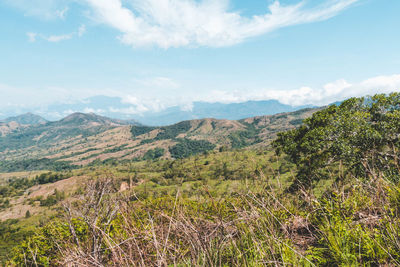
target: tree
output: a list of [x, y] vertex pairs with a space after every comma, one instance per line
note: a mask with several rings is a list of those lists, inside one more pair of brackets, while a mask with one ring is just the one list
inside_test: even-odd
[[274, 143], [277, 153], [285, 152], [291, 161], [298, 166], [297, 181], [306, 185], [310, 185], [312, 181], [327, 178], [333, 167], [341, 164], [350, 172], [367, 177], [376, 177], [384, 175], [392, 178], [397, 177], [400, 172], [399, 155], [398, 149], [400, 144], [399, 136], [400, 130], [400, 93], [394, 93], [389, 95], [382, 94], [364, 98], [352, 98], [343, 102], [340, 106], [333, 105], [321, 111], [314, 113], [312, 117], [305, 120], [300, 128], [279, 134], [277, 139]]

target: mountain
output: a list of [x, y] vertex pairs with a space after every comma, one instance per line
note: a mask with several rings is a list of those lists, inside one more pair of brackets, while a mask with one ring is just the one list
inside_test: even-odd
[[[59, 103], [35, 109], [19, 110], [19, 113], [30, 111], [43, 116], [47, 119], [54, 121], [75, 112], [86, 113], [94, 113], [113, 118], [124, 120], [133, 120], [141, 123], [145, 125], [157, 126], [174, 124], [184, 120], [189, 120], [207, 118], [238, 120], [250, 117], [265, 115], [269, 115], [286, 112], [290, 112], [312, 106], [301, 106], [295, 107], [283, 104], [276, 100], [256, 101], [250, 101], [239, 103], [232, 103], [228, 104], [224, 103], [193, 102], [189, 107], [174, 106], [158, 111], [149, 111], [143, 112], [143, 107], [128, 103], [119, 97], [95, 96], [83, 100], [65, 104]], [[15, 111], [11, 110], [6, 110], [4, 107], [0, 112], [8, 116], [16, 116]]]
[[15, 122], [21, 125], [29, 125], [42, 124], [47, 122], [47, 120], [46, 120], [40, 116], [33, 114], [28, 112], [28, 113], [17, 116], [7, 118], [3, 120], [0, 120], [0, 123], [8, 123]]
[[9, 128], [14, 125], [13, 131], [3, 129], [0, 141], [0, 159], [5, 160], [17, 157], [17, 158], [38, 157], [42, 155], [48, 155], [53, 153], [59, 149], [64, 151], [68, 145], [81, 142], [86, 138], [114, 128], [123, 126], [130, 127], [128, 122], [120, 120], [112, 119], [94, 114], [74, 113], [58, 121], [32, 125], [21, 125], [14, 122], [7, 124]]
[[37, 115], [31, 113], [27, 113], [21, 115], [7, 118], [3, 120], [0, 120], [0, 136], [4, 136], [17, 131], [23, 128], [30, 127], [28, 126], [43, 124], [47, 122], [45, 119]]
[[77, 126], [75, 127], [84, 126], [88, 127], [93, 126], [112, 126], [135, 125], [141, 125], [133, 120], [127, 121], [116, 119], [109, 118], [92, 113], [81, 113], [77, 112], [70, 115], [66, 117], [59, 121], [53, 122], [50, 124], [61, 126]]
[[305, 108], [309, 106], [295, 107], [283, 104], [275, 100], [268, 100], [266, 101], [250, 101], [239, 103], [233, 103], [229, 104], [219, 103], [194, 102], [191, 110], [184, 111], [179, 107], [172, 107], [160, 112], [152, 113], [148, 112], [137, 118], [137, 120], [146, 125], [167, 125], [176, 123], [179, 121], [206, 118], [210, 118], [234, 120], [238, 120], [246, 118], [264, 115], [270, 115], [280, 113], [296, 111]]
[[294, 128], [301, 124], [302, 120], [319, 109], [304, 109], [299, 111], [264, 116], [260, 116], [239, 120], [222, 120], [209, 118], [205, 119], [188, 120], [167, 126], [160, 127], [137, 125], [130, 125], [125, 121], [112, 119], [94, 114], [74, 113], [59, 121], [25, 127], [0, 138], [0, 163], [14, 170], [15, 166], [19, 166], [16, 162], [21, 161], [46, 159], [52, 167], [58, 162], [66, 162], [73, 165], [86, 165], [98, 161], [113, 159], [122, 160], [164, 158], [180, 158], [215, 149], [254, 147], [267, 146], [278, 132]]

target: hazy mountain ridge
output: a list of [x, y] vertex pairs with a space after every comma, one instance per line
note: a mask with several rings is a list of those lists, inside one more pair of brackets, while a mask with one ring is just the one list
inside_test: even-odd
[[67, 104], [59, 103], [36, 109], [22, 109], [16, 114], [14, 110], [0, 110], [5, 116], [14, 116], [23, 112], [32, 112], [44, 116], [47, 120], [56, 121], [72, 113], [95, 113], [104, 116], [124, 120], [133, 120], [142, 124], [156, 126], [169, 125], [177, 123], [181, 121], [188, 120], [207, 118], [238, 120], [250, 117], [269, 115], [286, 112], [290, 112], [311, 106], [292, 106], [283, 104], [276, 100], [271, 100], [249, 101], [237, 103], [224, 103], [194, 102], [184, 108], [180, 106], [173, 106], [157, 111], [148, 110], [139, 112], [140, 108], [132, 104], [126, 103], [123, 99], [118, 97], [99, 96], [95, 96], [73, 103]]
[[0, 123], [8, 123], [15, 122], [22, 125], [29, 125], [42, 124], [47, 122], [47, 120], [42, 117], [38, 115], [34, 114], [28, 112], [28, 113], [12, 117], [7, 118], [3, 120], [0, 120]]
[[[102, 126], [100, 125], [107, 126], [122, 126], [131, 124], [133, 121], [130, 122], [122, 120], [110, 118], [102, 116], [92, 113], [81, 113], [77, 112], [70, 115], [60, 120], [61, 121], [52, 122], [49, 124], [60, 126], [79, 126], [77, 127], [84, 126]], [[138, 123], [133, 123], [136, 124]]]
[[238, 120], [256, 116], [271, 115], [279, 113], [290, 112], [306, 108], [311, 106], [295, 107], [283, 104], [276, 100], [266, 100], [262, 101], [250, 101], [238, 103], [228, 103], [230, 104], [220, 103], [194, 102], [190, 110], [183, 110], [179, 107], [171, 107], [159, 112], [153, 113], [148, 112], [136, 119], [146, 125], [165, 125], [177, 123], [178, 121], [199, 119], [204, 118], [210, 118], [234, 120]]

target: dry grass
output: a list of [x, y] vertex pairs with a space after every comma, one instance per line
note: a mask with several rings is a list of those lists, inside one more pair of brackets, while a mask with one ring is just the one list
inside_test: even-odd
[[33, 205], [29, 205], [28, 202], [30, 199], [34, 199], [38, 197], [42, 197], [45, 198], [53, 194], [56, 190], [60, 192], [65, 192], [67, 195], [75, 192], [78, 187], [81, 186], [86, 177], [79, 177], [75, 176], [64, 180], [58, 181], [54, 183], [41, 185], [37, 185], [30, 188], [21, 196], [15, 198], [10, 201], [11, 207], [8, 208], [0, 212], [0, 222], [9, 219], [19, 219], [24, 217], [27, 210], [29, 210], [32, 216], [33, 215], [41, 214], [45, 213], [48, 208], [39, 206], [38, 202]]

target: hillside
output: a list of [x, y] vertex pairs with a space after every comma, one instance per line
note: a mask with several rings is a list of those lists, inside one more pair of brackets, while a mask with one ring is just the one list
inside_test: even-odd
[[82, 266], [151, 266], [156, 265], [205, 266], [398, 266], [400, 261], [400, 170], [399, 165], [400, 93], [388, 96], [380, 95], [368, 98], [352, 99], [316, 112], [299, 126], [299, 116], [314, 110], [252, 118], [241, 121], [222, 121], [210, 119], [183, 122], [165, 127], [132, 127], [130, 133], [141, 140], [167, 141], [172, 139], [179, 143], [183, 136], [220, 136], [245, 131], [244, 137], [251, 139], [253, 132], [268, 139], [266, 133], [285, 126], [280, 123], [289, 124], [294, 129], [279, 133], [270, 146], [251, 149], [212, 151], [178, 160], [110, 161], [73, 170], [54, 172], [25, 172], [0, 174], [0, 261], [8, 266], [67, 266], [71, 263]]
[[34, 125], [45, 124], [47, 121], [43, 118], [37, 115], [31, 113], [27, 113], [25, 114], [13, 117], [10, 117], [3, 120], [0, 120], [0, 136], [4, 136], [30, 126]]
[[[164, 127], [128, 126], [116, 126], [110, 130], [125, 129], [132, 140], [152, 145], [158, 142], [175, 142], [181, 155], [185, 155], [185, 148], [209, 148], [202, 138], [213, 136], [219, 143], [224, 137], [231, 146], [242, 145], [247, 149], [230, 149], [224, 146], [220, 149], [180, 159], [134, 160], [111, 160], [71, 170], [0, 173], [0, 261], [7, 266], [67, 266], [71, 263], [82, 266], [123, 266], [153, 266], [160, 262], [164, 265], [217, 266], [272, 266], [397, 266], [400, 259], [400, 170], [399, 166], [400, 94], [380, 95], [368, 98], [354, 98], [319, 111], [311, 110], [231, 121], [210, 119], [187, 121]], [[152, 149], [146, 159], [161, 157], [160, 149]], [[314, 113], [300, 124], [300, 117]], [[293, 130], [276, 133], [288, 126]], [[75, 117], [79, 120], [88, 118], [80, 114]], [[273, 138], [272, 146], [264, 146], [269, 140]]]
[[46, 120], [40, 116], [31, 113], [27, 113], [21, 115], [7, 118], [3, 120], [0, 120], [0, 123], [9, 123], [13, 122], [17, 123], [21, 125], [30, 125], [43, 124], [47, 122], [47, 120]]
[[[303, 119], [311, 115], [316, 109], [305, 109], [299, 111], [268, 116], [261, 116], [237, 121], [210, 119], [184, 121], [173, 125], [161, 127], [152, 127], [137, 125], [129, 125], [124, 121], [111, 119], [93, 114], [75, 113], [59, 121], [53, 122], [17, 129], [0, 138], [0, 158], [3, 171], [9, 170], [45, 168], [49, 164], [56, 162], [77, 166], [110, 159], [127, 160], [136, 159], [175, 158], [184, 157], [214, 149], [253, 147], [265, 146], [275, 137], [277, 132], [294, 128], [300, 124]], [[40, 164], [34, 160], [42, 160]]]

